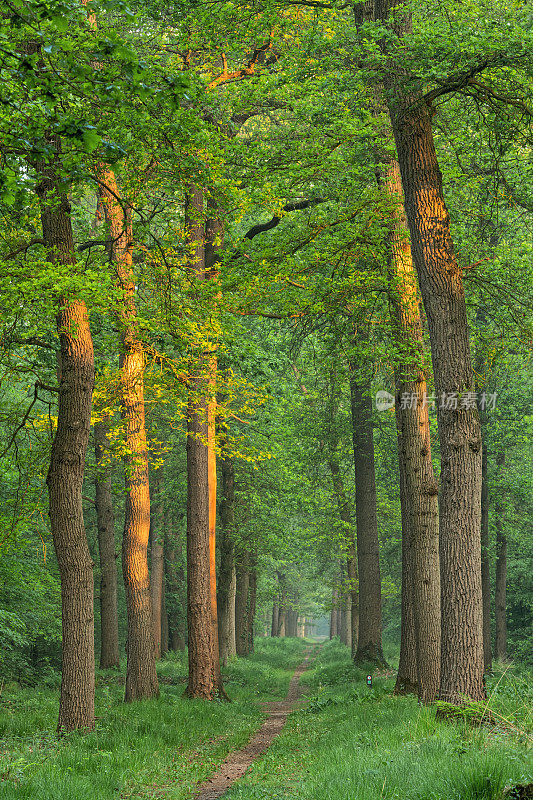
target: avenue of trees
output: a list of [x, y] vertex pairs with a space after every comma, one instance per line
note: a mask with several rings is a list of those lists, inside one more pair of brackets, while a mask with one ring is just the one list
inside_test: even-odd
[[347, 3], [342, 0], [167, 3], [112, 0], [3, 0], [0, 21], [0, 323], [0, 546], [0, 668], [5, 677], [28, 683], [50, 680], [61, 669], [58, 731], [94, 728], [95, 668], [114, 669], [126, 657], [125, 701], [154, 698], [159, 692], [156, 662], [170, 650], [188, 650], [188, 697], [227, 700], [220, 666], [253, 650], [255, 636], [308, 636], [325, 629], [342, 639], [358, 663], [387, 667], [382, 637], [401, 646], [396, 688], [440, 709], [483, 699], [492, 658], [531, 661], [532, 588], [531, 341], [533, 326], [533, 14], [528, 3], [487, 0]]

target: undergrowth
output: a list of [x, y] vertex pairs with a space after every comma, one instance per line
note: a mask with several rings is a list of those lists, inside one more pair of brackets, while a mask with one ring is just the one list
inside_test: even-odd
[[294, 640], [257, 642], [256, 652], [249, 659], [237, 659], [224, 671], [226, 687], [232, 703], [184, 700], [187, 671], [186, 654], [172, 654], [157, 666], [161, 681], [160, 699], [123, 704], [124, 676], [122, 672], [100, 670], [97, 676], [96, 712], [97, 730], [88, 734], [70, 734], [58, 739], [54, 733], [57, 720], [58, 691], [50, 689], [5, 689], [0, 699], [0, 799], [5, 800], [110, 800], [114, 798], [132, 798], [162, 797], [179, 800], [192, 797], [196, 783], [206, 779], [231, 750], [243, 746], [264, 719], [256, 699], [277, 699], [285, 696], [293, 669], [301, 661], [304, 644]]

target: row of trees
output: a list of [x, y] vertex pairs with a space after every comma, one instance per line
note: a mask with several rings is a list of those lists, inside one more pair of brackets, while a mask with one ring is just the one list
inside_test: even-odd
[[[526, 460], [527, 410], [501, 377], [526, 368], [531, 302], [531, 250], [529, 186], [530, 140], [531, 20], [523, 9], [482, 8], [471, 0], [464, 9], [362, 2], [351, 8], [313, 2], [266, 5], [253, 15], [238, 3], [169, 10], [154, 3], [131, 10], [119, 2], [7, 5], [1, 28], [5, 107], [2, 113], [2, 214], [3, 372], [7, 403], [3, 455], [16, 477], [9, 507], [14, 531], [42, 506], [38, 481], [26, 477], [47, 467], [50, 527], [62, 588], [62, 686], [58, 729], [91, 728], [94, 723], [94, 620], [93, 565], [84, 519], [96, 511], [101, 575], [101, 664], [118, 663], [118, 609], [112, 498], [122, 463], [123, 536], [121, 558], [127, 618], [126, 701], [158, 695], [156, 663], [169, 629], [175, 648], [188, 644], [190, 697], [224, 696], [219, 663], [251, 650], [256, 605], [273, 600], [271, 633], [295, 635], [299, 616], [332, 606], [332, 632], [340, 631], [358, 661], [382, 663], [382, 563], [388, 532], [401, 530], [401, 652], [397, 691], [417, 691], [422, 701], [482, 699], [490, 651], [489, 487], [506, 481], [505, 451], [512, 440], [518, 465]], [[493, 504], [497, 549], [497, 654], [504, 654], [506, 498], [495, 490]], [[378, 386], [394, 396], [394, 413], [375, 414], [372, 399]], [[525, 524], [530, 496], [517, 480], [513, 496], [524, 499], [515, 530]], [[507, 405], [492, 409], [489, 398], [501, 389]], [[92, 425], [95, 454], [86, 460]], [[186, 631], [181, 608], [186, 580]]]

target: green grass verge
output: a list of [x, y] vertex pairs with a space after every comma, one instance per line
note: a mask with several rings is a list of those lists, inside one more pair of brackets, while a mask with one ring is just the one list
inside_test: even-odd
[[295, 640], [265, 640], [257, 642], [255, 653], [249, 659], [238, 659], [225, 670], [225, 684], [232, 703], [192, 701], [183, 698], [187, 672], [184, 654], [170, 656], [157, 666], [161, 681], [161, 697], [157, 700], [123, 704], [123, 676], [113, 672], [98, 672], [96, 701], [97, 729], [91, 734], [69, 734], [59, 739], [54, 735], [58, 706], [58, 689], [5, 689], [0, 699], [0, 799], [7, 800], [108, 800], [112, 798], [146, 798], [164, 797], [173, 800], [191, 798], [196, 783], [207, 778], [231, 750], [241, 747], [264, 719], [256, 699], [277, 699], [285, 696], [292, 671], [302, 659], [303, 642]]
[[503, 676], [499, 667], [489, 684], [490, 706], [496, 714], [496, 725], [474, 728], [463, 720], [452, 722], [436, 721], [435, 709], [421, 707], [413, 697], [393, 697], [393, 675], [374, 673], [372, 689], [366, 686], [366, 672], [351, 664], [347, 649], [337, 642], [328, 642], [322, 648], [313, 666], [302, 678], [312, 693], [305, 709], [292, 714], [285, 729], [265, 755], [255, 763], [248, 773], [225, 797], [229, 800], [276, 800], [500, 800], [504, 787], [528, 782], [533, 779], [533, 767], [528, 737], [531, 733], [531, 715], [533, 688], [527, 675], [514, 667]]

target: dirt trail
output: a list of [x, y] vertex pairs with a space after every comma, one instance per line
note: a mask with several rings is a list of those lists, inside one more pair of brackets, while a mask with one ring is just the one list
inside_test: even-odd
[[309, 650], [291, 678], [286, 700], [261, 704], [264, 710], [269, 716], [243, 749], [230, 753], [210, 779], [199, 786], [193, 800], [214, 800], [223, 796], [228, 789], [239, 779], [243, 776], [251, 764], [268, 749], [274, 739], [281, 731], [289, 714], [293, 709], [302, 692], [299, 682], [302, 673], [306, 670], [311, 651]]

